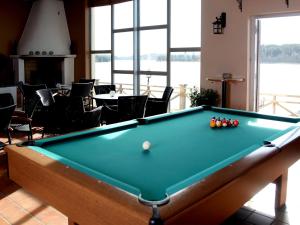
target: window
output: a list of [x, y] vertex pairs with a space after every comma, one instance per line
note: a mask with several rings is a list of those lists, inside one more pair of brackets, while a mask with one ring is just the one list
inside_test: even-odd
[[[180, 0], [134, 0], [109, 6], [98, 7], [92, 8], [91, 25], [92, 31], [91, 36], [92, 58], [92, 76], [102, 83], [115, 83], [117, 86], [122, 83], [122, 88], [128, 88], [127, 93], [142, 94], [151, 90], [151, 96], [160, 97], [165, 86], [169, 85], [175, 88], [175, 92], [179, 90], [179, 86], [187, 86], [187, 93], [192, 86], [200, 86], [200, 58], [201, 0], [189, 0], [188, 2]], [[173, 109], [178, 109], [178, 105], [172, 104]]]
[[144, 71], [167, 71], [166, 56], [167, 58], [167, 34], [166, 29], [156, 29], [152, 30], [144, 30], [140, 32], [140, 69]]
[[116, 33], [114, 36], [114, 69], [119, 70], [133, 70], [133, 32], [123, 32], [121, 33]]
[[[92, 8], [91, 27], [91, 48], [92, 52], [91, 59], [91, 64], [92, 76], [97, 79], [101, 82], [106, 83], [111, 83], [111, 6], [104, 6], [102, 7], [96, 7]], [[105, 23], [102, 22], [105, 21]]]

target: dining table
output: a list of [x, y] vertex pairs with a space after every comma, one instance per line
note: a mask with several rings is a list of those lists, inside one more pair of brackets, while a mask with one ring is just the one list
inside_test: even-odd
[[118, 93], [112, 94], [108, 93], [106, 94], [100, 94], [94, 95], [91, 97], [97, 101], [98, 99], [100, 103], [101, 102], [103, 103], [101, 104], [113, 105], [117, 105], [118, 98], [121, 96], [129, 96], [128, 94], [122, 93]]

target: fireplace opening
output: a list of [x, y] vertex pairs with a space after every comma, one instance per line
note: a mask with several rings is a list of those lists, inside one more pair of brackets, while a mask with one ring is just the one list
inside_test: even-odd
[[46, 84], [48, 88], [56, 87], [57, 82], [58, 83], [62, 83], [63, 81], [63, 77], [62, 64], [64, 59], [59, 57], [34, 57], [30, 58], [26, 58], [24, 61], [25, 83], [32, 84]]

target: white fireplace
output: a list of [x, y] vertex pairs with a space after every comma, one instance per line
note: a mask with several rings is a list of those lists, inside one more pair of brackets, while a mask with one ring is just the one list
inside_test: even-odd
[[12, 55], [14, 72], [17, 81], [22, 81], [27, 83], [33, 81], [33, 83], [39, 81], [48, 81], [66, 84], [71, 84], [74, 80], [74, 60], [76, 56], [71, 54], [70, 49], [71, 44], [64, 7], [64, 4], [62, 0], [37, 0], [32, 2], [32, 7], [23, 32], [18, 45], [17, 55]]

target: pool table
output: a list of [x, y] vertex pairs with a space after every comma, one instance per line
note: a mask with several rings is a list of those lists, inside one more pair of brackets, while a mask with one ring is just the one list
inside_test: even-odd
[[[9, 174], [10, 179], [53, 206], [69, 217], [69, 224], [104, 225], [120, 224], [125, 225], [164, 224], [201, 224], [208, 225], [219, 224], [232, 214], [261, 189], [271, 182], [276, 182], [276, 207], [280, 207], [285, 203], [288, 168], [300, 158], [299, 119], [266, 115], [246, 111], [204, 106], [181, 111], [133, 120], [71, 134], [6, 146], [5, 150], [8, 155]], [[237, 127], [210, 128], [209, 124], [212, 117], [236, 119], [240, 122]], [[143, 149], [143, 144], [146, 140], [151, 143], [149, 150]]]

